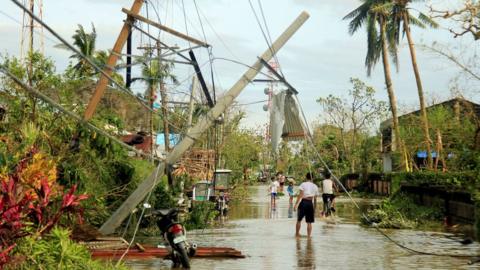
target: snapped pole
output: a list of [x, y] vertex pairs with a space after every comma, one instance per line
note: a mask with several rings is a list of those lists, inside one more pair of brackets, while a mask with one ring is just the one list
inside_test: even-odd
[[[131, 26], [130, 26], [133, 22], [133, 18], [128, 18], [124, 24], [108, 59], [104, 72], [109, 76], [111, 76], [116, 63], [120, 55], [129, 35], [131, 30]], [[90, 120], [93, 116], [98, 105], [107, 87], [109, 80], [104, 74], [102, 74], [97, 84], [93, 94], [88, 105], [84, 114], [84, 120]], [[140, 12], [142, 5], [144, 0], [135, 0], [130, 11], [135, 14]]]
[[212, 126], [215, 120], [232, 104], [234, 100], [241, 92], [254, 78], [260, 71], [263, 66], [260, 59], [262, 59], [268, 62], [273, 56], [274, 53], [278, 52], [293, 35], [303, 24], [309, 18], [309, 14], [304, 10], [296, 19], [277, 39], [261, 56], [225, 94], [207, 114], [200, 118], [196, 125], [190, 130], [180, 143], [176, 145], [172, 151], [166, 156], [166, 161], [161, 163], [157, 175], [154, 171], [146, 180], [139, 184], [137, 188], [99, 229], [102, 234], [112, 234], [121, 224], [135, 208], [157, 184], [157, 178], [162, 176], [164, 172], [166, 164], [173, 164], [178, 161], [181, 157], [208, 128]]

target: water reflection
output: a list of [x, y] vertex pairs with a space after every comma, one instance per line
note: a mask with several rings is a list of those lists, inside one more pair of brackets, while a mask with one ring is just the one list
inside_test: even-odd
[[[188, 231], [188, 237], [201, 246], [217, 246], [232, 247], [242, 251], [248, 258], [238, 260], [198, 258], [192, 260], [192, 269], [248, 269], [382, 269], [479, 269], [479, 264], [467, 265], [469, 259], [454, 258], [439, 256], [422, 256], [414, 255], [398, 247], [373, 229], [358, 226], [360, 213], [348, 199], [340, 197], [337, 200], [336, 224], [320, 218], [320, 211], [316, 211], [316, 221], [313, 225], [312, 239], [304, 237], [298, 238], [294, 237], [296, 219], [294, 217], [293, 207], [287, 198], [279, 198], [274, 212], [270, 204], [270, 197], [265, 195], [265, 187], [252, 187], [252, 198], [248, 201], [232, 204], [227, 219], [222, 220], [223, 225], [213, 228], [204, 230]], [[480, 254], [480, 247], [478, 243], [463, 245], [458, 241], [463, 238], [454, 238], [451, 234], [404, 230], [383, 230], [392, 238], [412, 248], [428, 252], [468, 254]], [[140, 260], [127, 262], [134, 269], [170, 269], [172, 263], [159, 259], [152, 260]], [[356, 200], [363, 209], [370, 207], [376, 201], [366, 200]], [[156, 238], [152, 243], [159, 243]], [[138, 242], [147, 243], [147, 241], [139, 240]]]
[[293, 218], [293, 203], [291, 202], [289, 202], [288, 213], [288, 218]]
[[296, 240], [296, 250], [297, 264], [297, 268], [304, 269], [315, 269], [316, 265], [314, 246], [312, 243], [312, 238], [303, 238], [297, 237]]
[[279, 211], [277, 211], [276, 207], [270, 207], [269, 212], [270, 215], [269, 216], [270, 219], [278, 219], [279, 217]]

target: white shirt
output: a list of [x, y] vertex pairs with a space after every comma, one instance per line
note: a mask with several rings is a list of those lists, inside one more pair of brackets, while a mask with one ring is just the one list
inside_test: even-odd
[[319, 195], [319, 193], [317, 185], [311, 182], [304, 182], [299, 186], [299, 190], [303, 191], [303, 197], [307, 198], [310, 197], [314, 197]]
[[277, 189], [280, 185], [278, 181], [277, 182], [276, 180], [272, 182], [270, 186], [270, 192], [273, 193], [277, 193]]
[[330, 179], [326, 179], [322, 181], [322, 186], [323, 194], [333, 194], [333, 181]]

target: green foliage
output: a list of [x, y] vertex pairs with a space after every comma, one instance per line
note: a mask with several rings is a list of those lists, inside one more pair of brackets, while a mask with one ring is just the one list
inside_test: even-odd
[[380, 120], [385, 118], [387, 111], [386, 103], [375, 98], [375, 89], [367, 85], [359, 79], [351, 78], [352, 88], [348, 91], [349, 96], [346, 98], [330, 95], [325, 98], [320, 98], [316, 100], [322, 107], [325, 124], [320, 126], [315, 129], [316, 140], [317, 148], [329, 153], [328, 163], [341, 173], [347, 173], [346, 169], [349, 168], [348, 172], [362, 171], [367, 172], [374, 167], [378, 167], [379, 162], [378, 147], [374, 147], [379, 145], [379, 136], [371, 136], [372, 130], [376, 129]]
[[367, 225], [369, 221], [375, 223], [382, 228], [412, 229], [421, 226], [427, 225], [432, 222], [438, 222], [443, 218], [442, 205], [431, 207], [420, 206], [416, 204], [412, 198], [405, 194], [401, 193], [396, 193], [391, 197], [383, 201], [381, 205], [376, 209], [370, 210], [367, 214], [368, 220], [363, 217], [362, 222]]
[[215, 210], [215, 203], [206, 201], [202, 202], [193, 204], [191, 212], [189, 213], [185, 223], [185, 227], [190, 230], [195, 229], [202, 229], [207, 228], [218, 214], [218, 211]]
[[236, 180], [243, 179], [243, 175], [247, 169], [256, 168], [260, 165], [260, 161], [259, 156], [262, 149], [262, 138], [250, 130], [233, 130], [225, 139], [223, 147], [228, 154], [222, 155], [225, 168], [232, 169], [232, 179]]
[[403, 172], [387, 174], [385, 176], [386, 179], [391, 181], [392, 185], [392, 192], [399, 190], [401, 183], [417, 186], [444, 186], [450, 190], [457, 189], [473, 192], [479, 189], [480, 179], [476, 173], [472, 171], [439, 173], [419, 171], [416, 172]]
[[154, 209], [167, 209], [175, 206], [176, 203], [173, 196], [174, 195], [172, 191], [168, 189], [167, 178], [165, 175], [161, 180], [159, 184], [157, 184], [152, 197], [151, 204], [152, 204]]
[[73, 242], [70, 238], [70, 232], [64, 229], [54, 228], [51, 233], [40, 239], [29, 237], [22, 240], [13, 251], [16, 258], [12, 264], [6, 267], [7, 270], [13, 269], [24, 270], [39, 269], [37, 270], [48, 269], [89, 269], [93, 270], [128, 269], [122, 264], [115, 266], [109, 262], [92, 260], [91, 255], [85, 246]]
[[[477, 126], [475, 118], [472, 111], [467, 106], [460, 116], [456, 114], [452, 108], [445, 106], [438, 106], [427, 111], [431, 134], [440, 134], [442, 139], [442, 146], [443, 150], [440, 154], [440, 157], [445, 160], [447, 168], [454, 171], [471, 170], [479, 165], [478, 154], [474, 149], [474, 143], [475, 133]], [[420, 150], [425, 151], [426, 147], [423, 135], [422, 127], [418, 124], [421, 120], [419, 114], [409, 114], [401, 119], [400, 124], [402, 138], [409, 143], [404, 146], [409, 153], [415, 153]], [[433, 144], [435, 152], [437, 145]]]

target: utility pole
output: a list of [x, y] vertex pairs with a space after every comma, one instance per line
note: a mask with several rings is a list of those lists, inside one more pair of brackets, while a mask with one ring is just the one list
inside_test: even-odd
[[130, 89], [132, 81], [131, 74], [132, 63], [131, 59], [132, 51], [132, 27], [130, 27], [128, 36], [127, 41], [127, 48], [126, 67], [126, 83], [125, 87], [128, 89]]
[[[135, 20], [129, 16], [125, 22], [118, 37], [110, 55], [107, 61], [106, 66], [104, 70], [107, 75], [111, 76], [116, 63], [130, 33], [131, 26]], [[95, 112], [97, 106], [106, 89], [109, 80], [106, 76], [102, 74], [97, 84], [92, 97], [91, 98], [84, 115], [84, 120], [90, 120], [93, 116]], [[143, 4], [144, 0], [135, 0], [130, 10], [131, 14], [138, 14]]]
[[[163, 175], [166, 167], [178, 161], [181, 157], [207, 129], [211, 127], [221, 114], [232, 104], [235, 99], [241, 92], [255, 77], [264, 65], [259, 58], [225, 94], [206, 115], [203, 116], [183, 139], [181, 142], [174, 147], [173, 151], [168, 154], [165, 161], [160, 164], [158, 170], [154, 170], [148, 178], [138, 185], [136, 189], [100, 228], [101, 234], [112, 234], [115, 230], [146, 196], [158, 183], [158, 179]], [[292, 36], [303, 24], [309, 17], [308, 13], [303, 11], [296, 19], [265, 52], [261, 55], [261, 59], [268, 61], [273, 57], [273, 52], [278, 52]]]

